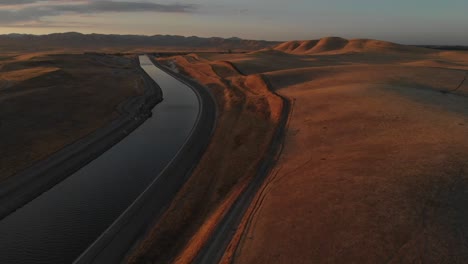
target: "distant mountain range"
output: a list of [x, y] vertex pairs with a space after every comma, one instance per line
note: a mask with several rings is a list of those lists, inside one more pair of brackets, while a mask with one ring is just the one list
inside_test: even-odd
[[468, 46], [454, 45], [415, 45], [418, 47], [428, 48], [442, 50], [453, 50], [468, 51]]
[[272, 47], [280, 43], [280, 42], [257, 40], [246, 40], [234, 37], [232, 38], [219, 38], [217, 37], [205, 38], [193, 36], [189, 37], [170, 35], [156, 35], [152, 36], [136, 35], [116, 35], [94, 34], [84, 34], [73, 32], [67, 33], [58, 33], [45, 35], [12, 34], [4, 35], [0, 35], [0, 49], [5, 51], [12, 50], [35, 50], [39, 51], [53, 49], [81, 49], [96, 50], [116, 48], [121, 49], [158, 48], [173, 49], [179, 48], [185, 50], [213, 49], [220, 50], [245, 50], [249, 51]]

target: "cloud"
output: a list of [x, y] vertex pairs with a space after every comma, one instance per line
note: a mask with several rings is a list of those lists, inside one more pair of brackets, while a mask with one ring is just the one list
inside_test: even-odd
[[78, 13], [90, 13], [113, 12], [174, 12], [181, 13], [192, 12], [197, 8], [193, 5], [187, 4], [162, 4], [147, 2], [122, 2], [108, 1], [102, 0], [104, 1], [96, 1], [90, 2], [86, 4], [76, 5], [58, 5], [54, 6], [54, 10], [58, 11], [62, 11]]
[[15, 0], [15, 1], [13, 4], [11, 0], [0, 0], [0, 5], [17, 5], [33, 3], [38, 2], [38, 0]]
[[[144, 2], [138, 1], [134, 2], [126, 1], [113, 1], [109, 0], [95, 1], [80, 1], [54, 0], [50, 1], [30, 0], [21, 0], [14, 3], [15, 8], [7, 8], [0, 9], [0, 26], [27, 22], [40, 21], [43, 17], [58, 16], [64, 14], [92, 14], [112, 12], [153, 12], [176, 13], [190, 13], [194, 12], [198, 9], [198, 5], [188, 4], [162, 4], [151, 2]], [[10, 1], [0, 0], [0, 6], [12, 5]]]
[[[33, 4], [40, 3], [44, 4], [51, 3], [62, 3], [71, 2], [74, 0], [13, 0], [15, 1], [7, 0], [0, 0], [0, 7], [3, 6], [17, 6]], [[85, 2], [90, 0], [75, 0], [75, 2]]]

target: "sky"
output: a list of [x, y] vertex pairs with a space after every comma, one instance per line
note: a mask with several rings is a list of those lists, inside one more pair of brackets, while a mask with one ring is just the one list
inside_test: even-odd
[[17, 33], [42, 34], [73, 31], [87, 33], [132, 34], [149, 35], [164, 34], [209, 37], [213, 36], [226, 37], [239, 37], [248, 39], [285, 40], [296, 40], [315, 39], [328, 36], [338, 36], [348, 38], [369, 38], [411, 44], [468, 45], [468, 0], [329, 0], [176, 0], [131, 0], [0, 0], [0, 34]]

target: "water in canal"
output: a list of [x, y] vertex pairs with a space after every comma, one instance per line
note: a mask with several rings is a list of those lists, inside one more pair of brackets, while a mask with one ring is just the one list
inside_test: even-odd
[[140, 65], [159, 85], [163, 92], [164, 100], [153, 109], [153, 116], [133, 132], [98, 158], [75, 173], [62, 182], [7, 217], [0, 221], [0, 263], [71, 263], [76, 258], [106, 230], [112, 223], [137, 197], [164, 168], [176, 154], [188, 137], [197, 120], [200, 106], [198, 98], [190, 88], [154, 66], [146, 56], [140, 56]]

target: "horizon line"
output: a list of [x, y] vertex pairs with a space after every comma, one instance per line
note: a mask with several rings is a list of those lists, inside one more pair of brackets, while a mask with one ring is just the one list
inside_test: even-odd
[[[273, 40], [257, 39], [243, 38], [234, 36], [230, 37], [209, 36], [186, 35], [168, 34], [142, 34], [120, 33], [121, 34], [113, 33], [95, 33], [97, 32], [89, 33], [84, 33], [77, 31], [64, 31], [62, 32], [55, 32], [46, 34], [24, 33], [18, 33], [12, 32], [10, 33], [0, 34], [0, 36], [20, 35], [27, 36], [47, 36], [57, 34], [69, 34], [71, 33], [83, 35], [97, 35], [120, 36], [139, 36], [144, 37], [165, 36], [169, 36], [189, 38], [191, 37], [204, 38], [208, 39], [212, 38], [225, 39], [225, 40], [232, 39], [246, 40], [247, 41], [251, 40], [255, 41], [276, 42], [282, 43], [292, 41], [298, 41], [319, 40], [324, 38], [337, 37], [342, 38], [338, 36], [327, 36], [319, 38], [309, 39], [304, 39], [282, 40]], [[458, 44], [401, 44], [397, 42], [373, 38], [343, 38], [348, 40], [359, 39], [377, 40], [396, 43], [396, 44], [414, 46], [451, 46], [456, 47], [458, 46], [463, 47], [467, 47], [468, 45]]]

